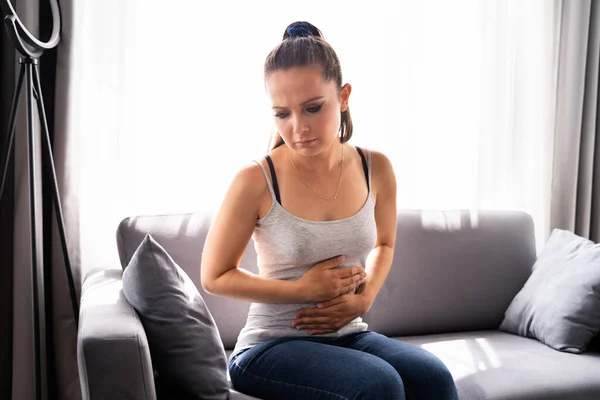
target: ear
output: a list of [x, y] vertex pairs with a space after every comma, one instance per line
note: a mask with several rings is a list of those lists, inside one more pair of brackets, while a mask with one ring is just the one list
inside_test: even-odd
[[345, 111], [347, 110], [349, 106], [348, 102], [349, 98], [352, 89], [351, 84], [347, 83], [342, 86], [340, 96], [340, 111], [344, 112]]

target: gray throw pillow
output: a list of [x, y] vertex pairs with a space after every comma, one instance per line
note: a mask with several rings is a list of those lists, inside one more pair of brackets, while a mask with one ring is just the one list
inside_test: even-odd
[[226, 355], [214, 320], [196, 287], [187, 274], [178, 266], [164, 249], [150, 235], [146, 235], [129, 262], [123, 274], [123, 291], [127, 300], [137, 311], [147, 336], [153, 364], [161, 380], [172, 386], [176, 386], [200, 399], [227, 399], [229, 395]]
[[555, 229], [533, 267], [532, 274], [506, 310], [504, 319], [500, 326], [500, 330], [526, 337], [534, 338], [557, 350], [572, 353], [580, 353], [586, 350], [591, 340], [600, 331], [600, 245], [565, 230]]

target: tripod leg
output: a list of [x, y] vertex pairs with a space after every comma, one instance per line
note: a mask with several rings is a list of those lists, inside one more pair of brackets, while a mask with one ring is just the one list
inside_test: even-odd
[[16, 118], [20, 96], [23, 81], [25, 65], [21, 64], [20, 70], [17, 83], [15, 90], [12, 104], [11, 113], [9, 119], [9, 127], [5, 150], [4, 165], [2, 175], [2, 180], [0, 186], [0, 199], [1, 201], [4, 188], [13, 143], [15, 130], [16, 126]]
[[45, 110], [43, 100], [39, 75], [38, 65], [33, 65], [34, 81], [34, 88], [37, 93], [36, 99], [41, 120], [42, 135], [44, 159], [51, 173], [51, 177], [53, 201], [57, 218], [59, 233], [61, 241], [67, 277], [70, 291], [71, 303], [76, 324], [78, 324], [79, 318], [79, 307], [71, 266], [70, 258], [67, 245], [66, 233], [59, 192], [53, 155], [50, 141], [49, 132]]
[[35, 142], [33, 111], [33, 63], [37, 61], [32, 59], [23, 59], [27, 69], [26, 73], [27, 85], [27, 118], [29, 177], [29, 194], [31, 247], [33, 292], [33, 317], [35, 356], [35, 370], [38, 384], [36, 390], [36, 399], [47, 399], [47, 387], [46, 330], [45, 297], [43, 259], [43, 249], [42, 242], [38, 236], [37, 222], [42, 220], [41, 212], [37, 207], [36, 173]]

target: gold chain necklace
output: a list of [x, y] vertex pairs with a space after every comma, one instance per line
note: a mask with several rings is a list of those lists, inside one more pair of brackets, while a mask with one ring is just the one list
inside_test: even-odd
[[294, 167], [298, 174], [305, 184], [316, 196], [325, 201], [331, 201], [336, 200], [340, 189], [343, 174], [344, 158], [344, 145], [342, 145], [341, 167], [339, 180], [335, 194], [332, 198], [328, 199], [323, 197], [316, 192], [308, 183], [303, 176], [291, 158], [288, 152], [288, 158]]

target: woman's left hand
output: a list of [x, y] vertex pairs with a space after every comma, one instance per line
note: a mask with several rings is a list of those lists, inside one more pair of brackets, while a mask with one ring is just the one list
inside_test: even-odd
[[336, 332], [355, 318], [364, 314], [370, 307], [369, 301], [364, 295], [351, 293], [342, 295], [328, 301], [317, 303], [317, 307], [313, 308], [306, 308], [301, 310], [296, 313], [296, 317], [292, 323], [298, 330], [309, 330], [309, 334], [323, 334]]

